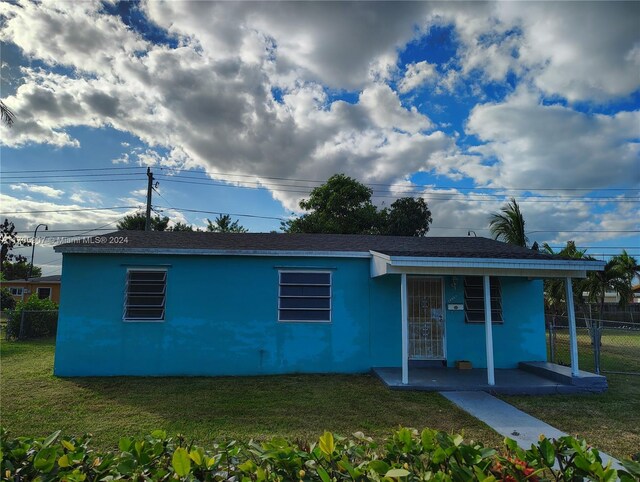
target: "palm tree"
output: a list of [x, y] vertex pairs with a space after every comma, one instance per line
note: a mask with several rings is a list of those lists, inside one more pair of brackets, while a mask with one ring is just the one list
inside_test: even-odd
[[232, 222], [231, 216], [227, 214], [221, 215], [216, 218], [214, 222], [208, 219], [207, 220], [208, 225], [206, 229], [208, 232], [229, 233], [245, 233], [249, 230], [240, 225], [238, 220]]
[[587, 289], [589, 293], [589, 301], [599, 303], [599, 313], [602, 321], [605, 301], [605, 295], [607, 291], [612, 291], [616, 292], [619, 298], [619, 303], [622, 308], [628, 303], [632, 295], [632, 281], [634, 276], [638, 275], [639, 267], [636, 259], [624, 250], [621, 254], [612, 257], [605, 266], [604, 271], [596, 272], [591, 272], [587, 280]]
[[[623, 250], [622, 254], [614, 256], [607, 262], [603, 271], [591, 272], [585, 281], [584, 289], [588, 294], [589, 302], [598, 304], [598, 321], [592, 325], [591, 332], [594, 348], [599, 351], [601, 344], [601, 340], [602, 328], [604, 324], [604, 317], [605, 297], [607, 291], [614, 291], [619, 296], [619, 303], [621, 307], [626, 306], [632, 296], [632, 283], [633, 277], [637, 275], [639, 267], [636, 259]], [[599, 356], [596, 355], [596, 373], [600, 373]]]
[[507, 204], [501, 208], [501, 212], [492, 214], [490, 218], [490, 231], [496, 240], [501, 240], [507, 243], [516, 245], [526, 247], [529, 241], [525, 233], [525, 221], [518, 205], [513, 197]]
[[[554, 318], [564, 313], [566, 305], [566, 297], [565, 280], [558, 278], [546, 278], [544, 281], [544, 294], [547, 311], [551, 313]], [[553, 255], [556, 255], [566, 259], [591, 259], [586, 254], [586, 250], [579, 250], [576, 246], [574, 241], [568, 241], [566, 246], [562, 250], [555, 252], [547, 243], [543, 243], [543, 247], [542, 252]], [[585, 304], [582, 294], [584, 290], [584, 282], [576, 280], [572, 283], [573, 291], [574, 304], [580, 307], [584, 313]]]
[[3, 103], [5, 102], [0, 101], [0, 120], [4, 122], [7, 126], [11, 127], [13, 124], [16, 118], [15, 114]]

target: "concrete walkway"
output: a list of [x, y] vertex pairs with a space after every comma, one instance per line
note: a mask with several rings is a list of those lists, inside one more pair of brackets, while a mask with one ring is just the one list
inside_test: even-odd
[[[477, 391], [457, 391], [455, 392], [440, 392], [440, 394], [468, 413], [485, 423], [500, 434], [516, 441], [521, 448], [529, 450], [532, 444], [537, 444], [539, 440], [539, 435], [543, 434], [550, 439], [568, 435], [561, 431], [499, 399], [485, 392]], [[600, 451], [604, 465], [611, 459], [613, 468], [623, 469], [618, 460]]]

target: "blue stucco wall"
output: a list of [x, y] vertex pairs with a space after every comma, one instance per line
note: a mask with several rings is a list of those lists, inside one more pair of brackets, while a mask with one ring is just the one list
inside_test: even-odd
[[[401, 366], [400, 279], [399, 274], [370, 279], [369, 259], [323, 258], [86, 255], [65, 254], [63, 264], [62, 291], [54, 370], [58, 376], [165, 375], [250, 375], [255, 374], [364, 372], [375, 366]], [[494, 326], [496, 367], [512, 367], [520, 360], [545, 360], [541, 282], [507, 277], [503, 282], [504, 326]], [[332, 323], [281, 323], [277, 322], [278, 268], [313, 267], [333, 270]], [[165, 322], [122, 322], [125, 281], [128, 267], [167, 265], [167, 294]], [[447, 351], [450, 364], [457, 359], [471, 360], [477, 368], [485, 365], [483, 325], [466, 325], [462, 313], [447, 312]], [[462, 277], [453, 289], [450, 277], [445, 277], [445, 302], [461, 302]]]
[[[543, 281], [516, 277], [500, 277], [502, 291], [503, 323], [492, 324], [495, 368], [516, 368], [519, 361], [546, 361], [546, 346], [544, 316]], [[483, 323], [475, 324], [465, 323], [464, 311], [446, 311], [446, 330], [447, 362], [448, 366], [454, 366], [456, 360], [467, 360], [472, 362], [474, 368], [486, 368], [485, 327]], [[464, 303], [463, 276], [453, 277], [456, 281], [452, 284], [452, 277], [445, 277], [445, 303]]]
[[[339, 258], [335, 259], [231, 257], [154, 256], [152, 262], [145, 256], [65, 255], [63, 267], [63, 297], [61, 301], [54, 374], [65, 376], [94, 375], [184, 375], [259, 374], [309, 372], [365, 372], [371, 367], [369, 353], [369, 266], [367, 260]], [[278, 267], [333, 267], [332, 323], [277, 323]], [[122, 322], [126, 267], [168, 264], [165, 322]]]

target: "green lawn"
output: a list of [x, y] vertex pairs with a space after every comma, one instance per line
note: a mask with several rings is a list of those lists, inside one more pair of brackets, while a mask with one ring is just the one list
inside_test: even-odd
[[640, 376], [607, 374], [609, 390], [602, 394], [572, 395], [556, 395], [544, 397], [510, 396], [501, 396], [505, 401], [567, 433], [583, 437], [599, 449], [619, 458], [629, 458], [634, 454], [640, 453]]
[[[603, 331], [601, 351], [601, 367], [604, 372], [615, 371], [640, 373], [640, 332], [607, 328]], [[577, 333], [579, 364], [580, 368], [589, 371], [594, 370], [593, 348], [589, 334], [585, 328], [578, 328]], [[556, 337], [556, 362], [567, 365], [570, 363], [568, 330], [558, 330]]]
[[[315, 375], [221, 378], [57, 378], [52, 376], [54, 341], [5, 342], [0, 343], [0, 423], [16, 435], [43, 436], [60, 428], [67, 434], [93, 433], [96, 448], [113, 448], [122, 434], [140, 435], [160, 427], [171, 434], [181, 433], [204, 445], [219, 437], [250, 439], [279, 435], [294, 439], [316, 439], [325, 429], [347, 435], [359, 430], [380, 439], [399, 426], [427, 427], [465, 434], [466, 439], [478, 440], [493, 447], [501, 443], [500, 436], [435, 393], [391, 391], [369, 375]], [[501, 397], [510, 403], [569, 433], [582, 436], [597, 447], [617, 457], [627, 457], [640, 448], [640, 376], [609, 375], [610, 391], [600, 395], [521, 397]]]
[[1, 405], [0, 423], [16, 435], [43, 436], [58, 429], [68, 434], [93, 433], [96, 448], [113, 448], [122, 434], [141, 435], [159, 427], [172, 434], [181, 433], [203, 445], [218, 437], [249, 439], [280, 435], [294, 439], [315, 440], [326, 429], [346, 436], [358, 430], [382, 439], [399, 426], [428, 427], [465, 434], [466, 439], [480, 440], [486, 444], [498, 445], [502, 438], [486, 426], [435, 393], [389, 391], [376, 379], [367, 375], [326, 375], [219, 378], [75, 378], [62, 379], [52, 376], [54, 345], [52, 340], [33, 342], [0, 342], [1, 369], [0, 373]]
[[[601, 365], [608, 380], [609, 389], [605, 394], [543, 397], [501, 397], [506, 401], [568, 433], [582, 436], [602, 450], [619, 457], [627, 457], [640, 452], [640, 376], [607, 373], [606, 371], [624, 371], [640, 373], [640, 333], [621, 330], [606, 329], [602, 335]], [[578, 329], [579, 368], [591, 372], [594, 368], [593, 351], [589, 335], [585, 329]], [[568, 332], [557, 332], [557, 354], [556, 361], [570, 365]]]

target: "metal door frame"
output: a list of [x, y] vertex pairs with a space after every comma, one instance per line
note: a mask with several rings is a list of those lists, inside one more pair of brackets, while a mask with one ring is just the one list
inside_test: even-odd
[[[447, 340], [445, 294], [445, 283], [444, 276], [438, 276], [415, 274], [407, 274], [407, 280], [406, 295], [407, 303], [408, 305], [409, 295], [408, 289], [411, 278], [429, 279], [440, 280], [442, 311], [442, 319], [443, 325], [442, 336], [443, 356], [442, 358], [416, 359], [411, 358], [410, 350], [409, 329], [407, 332], [407, 341], [406, 339], [407, 347], [409, 348], [407, 352], [408, 360], [430, 360], [441, 361], [439, 360], [447, 361], [447, 345], [446, 340]], [[409, 323], [408, 318], [406, 323]]]

